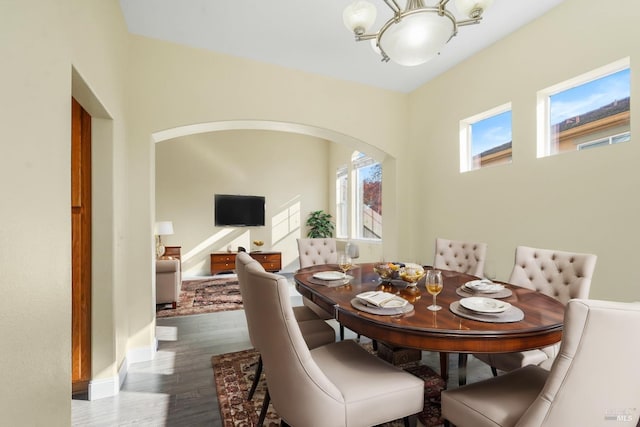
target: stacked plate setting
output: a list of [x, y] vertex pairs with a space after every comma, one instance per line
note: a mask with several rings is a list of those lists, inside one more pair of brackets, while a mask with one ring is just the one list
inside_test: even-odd
[[462, 307], [473, 312], [483, 314], [498, 314], [504, 312], [511, 307], [510, 303], [491, 298], [481, 297], [470, 297], [466, 298], [462, 298], [459, 302]]
[[462, 289], [471, 293], [480, 293], [487, 294], [496, 293], [501, 291], [505, 289], [504, 285], [495, 283], [485, 279], [480, 280], [476, 280], [468, 282], [463, 285]]
[[333, 287], [341, 286], [348, 284], [351, 279], [353, 279], [353, 276], [345, 274], [339, 271], [321, 271], [313, 274], [312, 279], [312, 283]]
[[324, 271], [320, 272], [314, 273], [313, 277], [320, 280], [324, 280], [328, 281], [344, 279], [347, 277], [344, 273], [337, 271]]

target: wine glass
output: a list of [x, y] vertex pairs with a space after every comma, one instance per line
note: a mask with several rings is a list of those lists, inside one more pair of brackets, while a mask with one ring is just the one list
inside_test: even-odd
[[352, 267], [352, 260], [350, 256], [346, 253], [341, 253], [339, 256], [338, 260], [338, 264], [339, 268], [343, 271], [343, 274], [346, 279], [346, 274]]
[[436, 296], [442, 291], [443, 287], [443, 280], [441, 271], [437, 270], [428, 270], [427, 272], [425, 284], [428, 293], [433, 295], [433, 304], [427, 307], [430, 311], [437, 311], [443, 308], [436, 304]]

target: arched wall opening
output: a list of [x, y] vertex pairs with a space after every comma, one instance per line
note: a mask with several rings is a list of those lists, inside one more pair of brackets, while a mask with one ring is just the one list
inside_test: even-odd
[[[228, 248], [234, 250], [239, 246], [254, 250], [251, 242], [258, 238], [266, 242], [265, 249], [283, 252], [283, 271], [290, 272], [297, 270], [297, 249], [295, 238], [306, 235], [304, 207], [311, 205], [332, 212], [335, 208], [335, 158], [342, 151], [363, 151], [382, 163], [384, 172], [383, 199], [388, 202], [385, 212], [385, 232], [393, 233], [396, 226], [393, 197], [396, 180], [395, 158], [382, 150], [356, 138], [331, 130], [303, 124], [258, 120], [234, 120], [203, 123], [173, 128], [153, 133], [151, 153], [155, 179], [153, 181], [152, 221], [173, 219], [159, 216], [167, 214], [178, 218], [183, 215], [157, 196], [156, 186], [162, 184], [163, 189], [172, 186], [179, 198], [175, 202], [188, 209], [192, 207], [193, 216], [188, 221], [179, 221], [186, 230], [178, 231], [179, 224], [174, 224], [176, 235], [163, 238], [165, 244], [182, 246], [183, 267], [186, 274], [196, 276], [205, 275], [209, 268], [208, 261], [209, 252]], [[155, 174], [156, 160], [162, 164], [168, 161], [185, 161], [177, 150], [190, 150], [186, 147], [200, 135], [205, 138], [213, 132], [230, 136], [235, 131], [250, 131], [275, 133], [285, 140], [297, 138], [297, 148], [309, 150], [309, 157], [318, 152], [311, 148], [320, 141], [331, 147], [326, 157], [322, 186], [326, 192], [320, 199], [309, 201], [305, 191], [313, 191], [313, 186], [304, 187], [304, 183], [271, 181], [271, 188], [262, 190], [258, 184], [256, 192], [269, 191], [274, 187], [301, 185], [305, 190], [297, 193], [295, 188], [288, 188], [289, 192], [268, 198], [274, 203], [265, 228], [245, 227], [221, 230], [210, 227], [211, 233], [202, 232], [210, 225], [213, 192], [195, 201], [181, 198], [185, 191], [206, 194], [207, 189], [193, 188], [186, 181], [171, 179], [161, 172]], [[387, 242], [359, 242], [362, 262], [378, 260], [383, 256], [383, 251], [394, 250], [387, 247]], [[164, 154], [165, 146], [156, 155], [156, 144], [162, 142], [184, 142], [189, 144], [175, 144], [175, 150]], [[313, 174], [313, 170], [300, 169], [300, 165], [289, 163], [290, 173], [297, 173], [295, 181], [305, 178], [306, 171]], [[246, 179], [246, 174], [229, 171], [223, 178], [229, 181]], [[239, 195], [244, 188], [227, 184], [227, 188]], [[196, 240], [192, 227], [199, 227], [199, 233]], [[289, 159], [279, 156], [285, 168]], [[169, 156], [170, 160], [158, 160], [158, 156]], [[202, 158], [208, 156], [200, 152], [196, 158]], [[295, 218], [299, 211], [303, 205], [302, 215]], [[211, 176], [205, 176], [201, 181], [211, 180]], [[311, 163], [307, 168], [312, 169], [318, 165]], [[191, 176], [192, 171], [184, 171]], [[389, 239], [393, 247], [393, 239]]]

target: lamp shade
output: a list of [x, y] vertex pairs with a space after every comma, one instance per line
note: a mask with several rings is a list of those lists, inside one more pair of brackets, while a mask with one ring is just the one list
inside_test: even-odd
[[493, 0], [455, 0], [456, 9], [462, 14], [470, 18], [475, 19], [479, 18], [482, 14], [493, 2]]
[[372, 26], [375, 21], [377, 12], [374, 5], [364, 0], [358, 0], [346, 7], [343, 12], [343, 22], [348, 29], [358, 35], [364, 34]]
[[439, 16], [437, 12], [426, 11], [422, 13], [413, 14], [405, 17], [399, 22], [389, 26], [380, 36], [380, 46], [391, 60], [403, 66], [413, 66], [422, 64], [428, 61], [438, 54], [441, 49], [454, 34], [454, 25], [451, 20]]
[[160, 221], [155, 223], [155, 225], [154, 230], [156, 235], [170, 235], [174, 234], [173, 226], [172, 221]]

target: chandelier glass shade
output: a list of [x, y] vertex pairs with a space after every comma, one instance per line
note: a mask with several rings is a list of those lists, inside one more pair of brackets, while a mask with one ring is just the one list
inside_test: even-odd
[[480, 23], [484, 11], [494, 0], [455, 0], [457, 12], [469, 18], [460, 21], [446, 7], [449, 0], [440, 0], [435, 6], [425, 6], [423, 0], [407, 0], [405, 8], [401, 9], [395, 0], [384, 0], [387, 5], [393, 12], [393, 16], [375, 33], [367, 33], [375, 21], [376, 15], [375, 6], [364, 0], [358, 0], [344, 9], [343, 18], [346, 27], [354, 33], [357, 41], [370, 40], [375, 52], [380, 54], [385, 62], [390, 60], [404, 66], [413, 66], [422, 64], [437, 56], [446, 43], [457, 34], [458, 26]]

